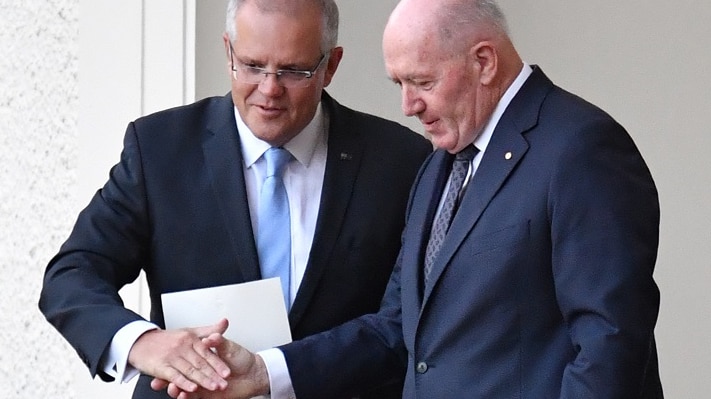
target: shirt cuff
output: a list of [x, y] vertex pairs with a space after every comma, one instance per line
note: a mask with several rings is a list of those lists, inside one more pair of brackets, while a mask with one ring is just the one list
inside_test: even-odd
[[102, 357], [102, 361], [99, 367], [107, 374], [117, 379], [122, 383], [126, 383], [139, 374], [138, 370], [128, 364], [128, 355], [133, 345], [142, 334], [148, 331], [160, 328], [154, 324], [144, 320], [138, 320], [128, 324], [117, 331], [112, 340], [107, 353]]
[[276, 348], [273, 348], [258, 352], [257, 355], [261, 357], [266, 367], [268, 373], [270, 388], [270, 395], [271, 399], [296, 399], [285, 358], [282, 351]]

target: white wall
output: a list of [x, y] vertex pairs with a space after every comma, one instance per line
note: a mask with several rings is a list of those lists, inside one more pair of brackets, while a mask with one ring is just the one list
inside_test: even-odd
[[[0, 383], [9, 398], [126, 398], [130, 387], [92, 382], [78, 357], [40, 315], [36, 307], [43, 268], [69, 232], [78, 211], [106, 178], [109, 166], [117, 161], [125, 124], [143, 114], [210, 95], [222, 95], [229, 89], [221, 40], [224, 0], [80, 0], [26, 1], [0, 0], [0, 44], [7, 55], [0, 58], [0, 315]], [[706, 115], [711, 109], [711, 80], [703, 72], [710, 70], [711, 2], [684, 0], [673, 2], [643, 1], [500, 0], [510, 19], [513, 37], [526, 61], [541, 65], [552, 80], [601, 106], [628, 128], [649, 164], [659, 188], [662, 208], [661, 242], [656, 275], [662, 294], [662, 306], [657, 332], [662, 379], [668, 398], [706, 397], [711, 390], [711, 289], [711, 210], [711, 169], [705, 155], [711, 151], [711, 140]], [[341, 43], [346, 47], [344, 60], [329, 91], [344, 104], [400, 121], [419, 131], [417, 122], [400, 115], [398, 90], [385, 77], [380, 50], [381, 29], [396, 0], [338, 0], [342, 17]], [[139, 285], [123, 292], [130, 305], [140, 311], [145, 304]]]
[[50, 4], [37, 0], [22, 1], [0, 0], [0, 131], [0, 387], [0, 398], [63, 398], [76, 397], [70, 367], [57, 367], [57, 359], [61, 364], [80, 363], [60, 338], [51, 329], [40, 314], [36, 306], [44, 266], [53, 253], [74, 217], [72, 208], [68, 204], [73, 200], [76, 178], [78, 95], [77, 85], [78, 27], [77, 1], [57, 0]]

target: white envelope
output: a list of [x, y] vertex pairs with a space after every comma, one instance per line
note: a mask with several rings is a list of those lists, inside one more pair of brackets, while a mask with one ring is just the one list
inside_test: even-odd
[[230, 324], [224, 336], [251, 351], [255, 352], [291, 342], [290, 330], [279, 278], [273, 278], [244, 283], [161, 294], [166, 328], [171, 329], [211, 325], [223, 318], [227, 318]]

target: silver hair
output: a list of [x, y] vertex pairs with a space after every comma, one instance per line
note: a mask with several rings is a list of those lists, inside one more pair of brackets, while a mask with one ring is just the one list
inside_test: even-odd
[[[298, 7], [296, 0], [285, 0], [279, 1], [269, 0], [229, 0], [227, 7], [226, 20], [226, 32], [230, 40], [233, 42], [237, 39], [237, 24], [236, 19], [237, 11], [245, 4], [250, 1], [253, 1], [260, 10], [268, 12], [283, 12], [288, 13], [289, 7]], [[337, 5], [334, 0], [301, 0], [298, 4], [310, 3], [314, 4], [322, 11], [323, 21], [323, 35], [321, 45], [321, 52], [326, 53], [331, 49], [337, 46], [338, 42], [339, 16], [339, 11]]]
[[482, 27], [493, 30], [494, 33], [500, 36], [509, 37], [509, 31], [505, 15], [495, 0], [454, 0], [445, 3], [440, 9], [440, 33], [444, 42], [449, 42], [458, 37], [465, 35], [471, 35]]

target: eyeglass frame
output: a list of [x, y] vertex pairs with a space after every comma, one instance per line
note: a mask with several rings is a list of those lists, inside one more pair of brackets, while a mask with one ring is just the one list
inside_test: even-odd
[[[312, 83], [311, 79], [323, 64], [326, 59], [327, 54], [323, 53], [316, 66], [310, 70], [302, 70], [278, 69], [273, 72], [269, 72], [266, 68], [248, 65], [238, 60], [235, 60], [235, 53], [231, 42], [229, 42], [231, 67], [233, 78], [243, 83], [258, 85], [262, 83], [270, 75], [275, 75], [278, 84], [283, 87], [307, 87]], [[248, 81], [237, 72], [243, 71], [249, 71], [255, 76], [262, 75], [259, 81]], [[280, 79], [285, 76], [300, 77], [295, 81]], [[285, 82], [293, 82], [290, 84]], [[242, 76], [247, 75], [242, 73]], [[239, 64], [237, 67], [235, 63]]]

